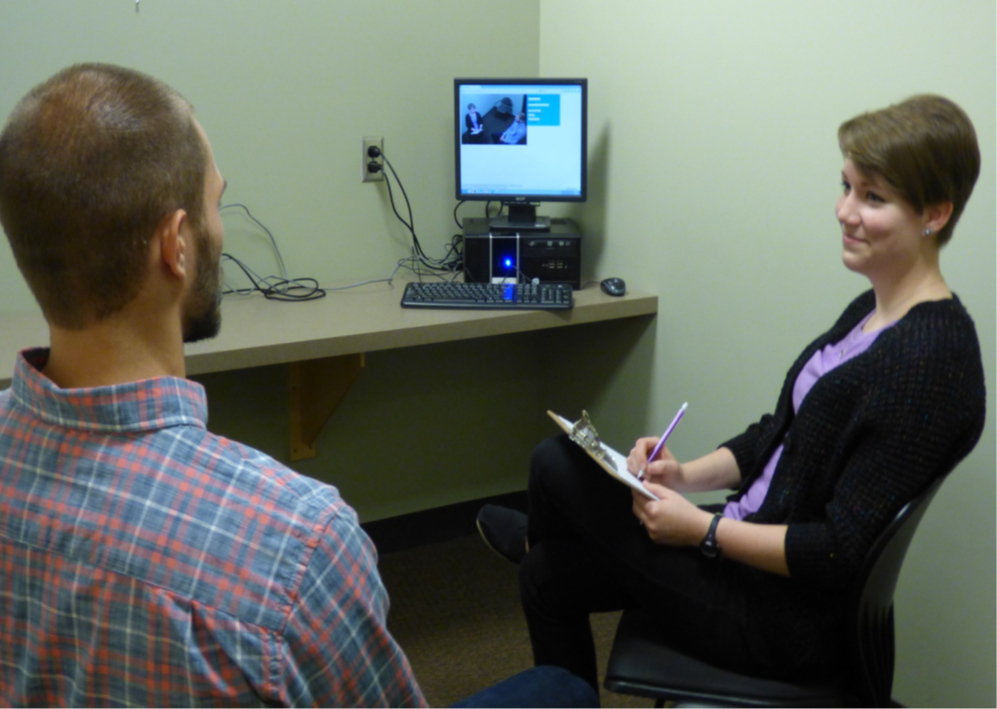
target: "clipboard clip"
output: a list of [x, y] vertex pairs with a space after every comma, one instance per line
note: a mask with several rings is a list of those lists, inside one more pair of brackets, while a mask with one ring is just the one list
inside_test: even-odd
[[582, 417], [573, 425], [569, 434], [570, 439], [591, 455], [615, 470], [617, 470], [616, 465], [611, 456], [608, 455], [593, 424], [592, 424], [586, 411], [582, 409]]

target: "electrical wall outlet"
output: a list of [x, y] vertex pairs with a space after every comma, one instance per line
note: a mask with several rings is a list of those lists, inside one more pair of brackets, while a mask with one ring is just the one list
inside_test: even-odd
[[[383, 137], [377, 136], [372, 137], [366, 136], [363, 141], [362, 182], [384, 181], [383, 168]], [[369, 150], [372, 146], [380, 151], [377, 157], [370, 157]], [[371, 163], [375, 163], [378, 167], [374, 170], [370, 170]]]

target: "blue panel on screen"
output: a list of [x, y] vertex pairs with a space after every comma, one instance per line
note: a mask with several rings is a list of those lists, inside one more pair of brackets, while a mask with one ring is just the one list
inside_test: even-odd
[[527, 126], [560, 126], [560, 120], [561, 96], [556, 94], [547, 94], [543, 95], [527, 95]]

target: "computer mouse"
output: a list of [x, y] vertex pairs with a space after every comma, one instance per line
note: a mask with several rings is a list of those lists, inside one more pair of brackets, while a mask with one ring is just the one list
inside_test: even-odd
[[626, 294], [626, 284], [624, 280], [620, 278], [613, 277], [602, 280], [600, 285], [603, 291], [609, 295], [618, 297]]

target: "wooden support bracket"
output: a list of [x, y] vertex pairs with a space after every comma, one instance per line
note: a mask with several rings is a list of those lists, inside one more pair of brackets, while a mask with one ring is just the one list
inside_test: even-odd
[[365, 366], [365, 357], [362, 353], [289, 363], [291, 461], [314, 458], [316, 454], [315, 442], [319, 434]]

